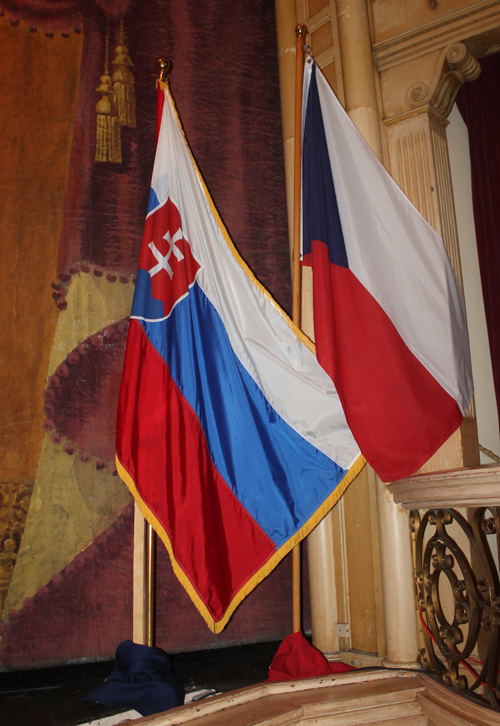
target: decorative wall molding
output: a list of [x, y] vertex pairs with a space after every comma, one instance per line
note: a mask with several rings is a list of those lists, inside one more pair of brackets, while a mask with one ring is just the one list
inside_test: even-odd
[[387, 488], [393, 495], [394, 501], [407, 510], [422, 509], [500, 506], [500, 466], [495, 464], [473, 467], [452, 469], [439, 472], [422, 474], [387, 484]]
[[[373, 45], [373, 54], [374, 62], [378, 70], [382, 71], [401, 64], [458, 42], [486, 34], [493, 30], [497, 29], [500, 23], [500, 0], [484, 0], [471, 7], [467, 7], [406, 32]], [[484, 52], [488, 52], [492, 42], [483, 42]]]
[[392, 116], [388, 116], [383, 119], [383, 123], [385, 127], [390, 127], [408, 119], [420, 116], [426, 114], [433, 118], [435, 122], [441, 123], [445, 128], [449, 123], [447, 119], [436, 111], [431, 105], [423, 105], [422, 106], [416, 107], [397, 115]]
[[451, 111], [456, 96], [460, 88], [464, 83], [476, 80], [482, 71], [478, 61], [464, 43], [458, 42], [444, 48], [437, 62], [430, 87], [423, 82], [414, 84], [407, 91], [407, 103], [414, 108], [429, 105], [441, 115], [446, 118]]

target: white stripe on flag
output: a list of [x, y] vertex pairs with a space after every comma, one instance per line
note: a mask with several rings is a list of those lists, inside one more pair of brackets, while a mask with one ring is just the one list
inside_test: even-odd
[[[197, 175], [186, 143], [167, 92], [163, 112], [170, 117], [162, 123], [152, 180], [152, 186], [161, 204], [169, 195], [179, 208], [185, 232], [195, 257], [202, 267], [196, 278], [198, 283], [221, 317], [236, 355], [276, 412], [306, 440], [345, 469], [349, 469], [359, 455], [359, 449], [347, 425], [337, 392], [330, 378], [317, 362], [316, 355], [298, 339], [285, 315], [251, 279], [236, 259], [212, 213], [201, 182]], [[171, 128], [169, 144], [165, 144], [161, 135]], [[176, 179], [172, 186], [169, 179]], [[163, 170], [160, 178], [158, 169]]]

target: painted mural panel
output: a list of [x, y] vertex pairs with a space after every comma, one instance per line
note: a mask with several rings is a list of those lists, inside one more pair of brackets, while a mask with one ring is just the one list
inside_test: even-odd
[[[145, 0], [68, 0], [64, 3], [35, 0], [0, 0], [0, 61], [3, 69], [0, 129], [3, 145], [0, 181], [0, 234], [3, 256], [0, 291], [2, 308], [0, 383], [2, 395], [0, 498], [0, 669], [112, 656], [118, 642], [131, 636], [133, 507], [113, 464], [116, 405], [154, 152], [156, 102], [154, 60], [161, 53], [173, 57], [172, 87], [192, 150], [239, 250], [261, 280], [288, 310], [290, 299], [288, 247], [273, 0], [257, 0], [250, 11], [243, 0], [186, 0], [180, 3]], [[287, 561], [243, 604], [223, 636], [213, 636], [184, 596], [163, 553], [158, 554], [158, 644], [172, 651], [284, 636], [288, 631], [290, 567]]]

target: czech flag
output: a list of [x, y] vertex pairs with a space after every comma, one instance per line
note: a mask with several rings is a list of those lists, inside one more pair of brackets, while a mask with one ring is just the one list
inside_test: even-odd
[[175, 572], [212, 630], [220, 633], [239, 603], [318, 522], [336, 502], [365, 463], [346, 422], [333, 382], [319, 365], [312, 346], [252, 274], [236, 250], [221, 221], [186, 143], [172, 98], [166, 90], [123, 373], [117, 421], [117, 468], [143, 512], [167, 547]]
[[349, 425], [366, 459], [385, 482], [414, 474], [460, 425], [472, 395], [472, 375], [463, 296], [440, 237], [402, 192], [358, 132], [313, 61], [307, 61], [304, 79], [302, 209], [302, 261], [313, 268], [314, 323], [318, 360], [334, 381]]

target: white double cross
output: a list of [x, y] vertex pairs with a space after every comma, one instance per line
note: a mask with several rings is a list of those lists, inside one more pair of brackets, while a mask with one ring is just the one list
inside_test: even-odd
[[182, 261], [184, 257], [183, 253], [175, 246], [177, 242], [183, 238], [183, 234], [181, 229], [179, 229], [172, 238], [169, 231], [164, 235], [164, 239], [169, 243], [169, 250], [165, 256], [159, 251], [153, 241], [148, 245], [158, 263], [148, 271], [151, 277], [151, 278], [163, 269], [164, 269], [172, 280], [173, 275], [173, 271], [169, 263], [169, 259], [172, 254], [172, 252], [178, 261]]

